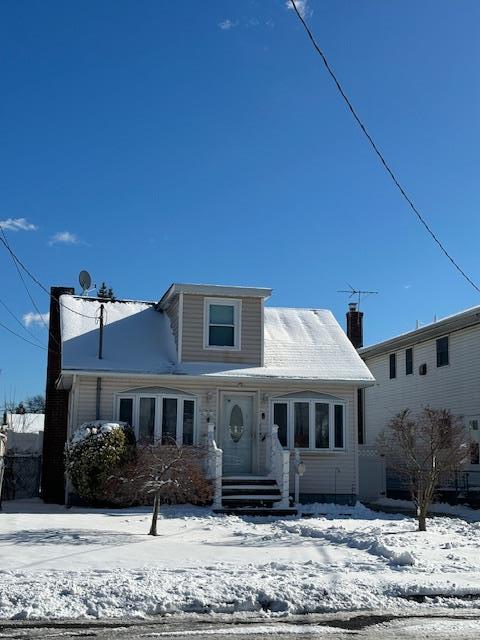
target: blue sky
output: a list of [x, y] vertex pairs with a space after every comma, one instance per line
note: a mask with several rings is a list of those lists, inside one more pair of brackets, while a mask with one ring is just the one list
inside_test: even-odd
[[[348, 297], [336, 292], [348, 283], [380, 293], [365, 300], [365, 342], [371, 343], [414, 327], [416, 320], [424, 322], [480, 303], [479, 295], [461, 279], [409, 211], [351, 119], [293, 12], [286, 9], [284, 0], [181, 0], [5, 1], [0, 4], [1, 137], [0, 148], [0, 220], [23, 218], [37, 230], [6, 230], [13, 248], [44, 284], [76, 285], [79, 269], [89, 269], [97, 283], [105, 279], [121, 298], [157, 299], [172, 281], [269, 286], [274, 289], [271, 305], [331, 308], [342, 323]], [[480, 281], [478, 253], [480, 189], [478, 180], [480, 137], [479, 37], [480, 5], [477, 0], [450, 1], [308, 0], [306, 11], [312, 29], [369, 129], [427, 219], [473, 279]], [[20, 398], [45, 389], [45, 354], [0, 329], [0, 396]], [[5, 251], [1, 250], [1, 297], [20, 318], [34, 310]], [[48, 297], [32, 283], [30, 288], [42, 312], [48, 311]], [[46, 344], [46, 329], [33, 321], [29, 329]], [[0, 322], [23, 331], [0, 307]]]

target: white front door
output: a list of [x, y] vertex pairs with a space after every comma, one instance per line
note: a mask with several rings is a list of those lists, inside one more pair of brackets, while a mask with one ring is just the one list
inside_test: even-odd
[[221, 427], [222, 433], [223, 465], [223, 471], [225, 475], [248, 474], [252, 472], [252, 449], [253, 427], [253, 396], [238, 394], [224, 394], [222, 404], [222, 422]]

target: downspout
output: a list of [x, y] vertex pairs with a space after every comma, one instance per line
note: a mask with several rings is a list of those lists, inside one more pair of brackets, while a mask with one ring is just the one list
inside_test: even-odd
[[[70, 391], [69, 404], [67, 428], [67, 443], [68, 443], [73, 433], [72, 425], [76, 423], [77, 409], [77, 374], [73, 374], [72, 386]], [[71, 482], [68, 474], [66, 471], [65, 478], [65, 508], [67, 509], [71, 508], [70, 500], [71, 488]]]
[[97, 377], [96, 386], [96, 420], [99, 420], [100, 418], [101, 395], [102, 386], [100, 377]]

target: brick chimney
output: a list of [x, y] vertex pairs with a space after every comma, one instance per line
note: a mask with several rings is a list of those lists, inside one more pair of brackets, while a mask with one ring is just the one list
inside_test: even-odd
[[68, 403], [69, 391], [56, 389], [56, 383], [61, 371], [61, 342], [59, 297], [63, 294], [74, 294], [74, 289], [67, 287], [52, 287], [50, 291], [50, 309], [46, 388], [46, 397], [42, 468], [42, 497], [45, 502], [63, 504], [65, 500], [64, 465], [64, 448], [67, 436]]
[[355, 348], [358, 349], [363, 346], [363, 312], [358, 311], [357, 303], [351, 302], [353, 303], [349, 303], [349, 309], [346, 315], [347, 327], [347, 335]]

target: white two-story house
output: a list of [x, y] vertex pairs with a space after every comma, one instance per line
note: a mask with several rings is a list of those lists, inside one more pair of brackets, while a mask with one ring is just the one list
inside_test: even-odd
[[[480, 420], [480, 307], [474, 307], [382, 342], [358, 350], [375, 379], [375, 384], [364, 391], [364, 409], [363, 432], [360, 437], [361, 460], [369, 454], [374, 455], [375, 445], [378, 436], [395, 414], [407, 408], [416, 413], [426, 406], [441, 409], [450, 409], [455, 415], [462, 416], [475, 444], [471, 456], [470, 463], [461, 477], [459, 489], [480, 491], [480, 466], [479, 462]], [[373, 498], [380, 490], [379, 475], [369, 477], [367, 461], [362, 479], [362, 497]], [[399, 495], [403, 488], [393, 474], [386, 471], [386, 492], [393, 497]]]
[[[300, 481], [301, 500], [353, 502], [358, 494], [357, 427], [357, 390], [371, 385], [374, 378], [329, 310], [265, 306], [272, 290], [263, 288], [178, 284], [173, 284], [157, 302], [107, 301], [73, 295], [70, 289], [52, 288], [51, 330], [44, 445], [44, 499], [59, 502], [64, 494], [60, 453], [65, 441], [81, 423], [96, 419], [121, 420], [133, 425], [138, 441], [154, 442], [168, 435], [185, 444], [199, 443], [209, 448], [209, 473], [215, 483], [215, 506], [228, 510], [232, 506], [253, 507], [257, 504], [288, 508], [298, 450], [306, 470]], [[103, 329], [99, 320], [103, 314]]]

